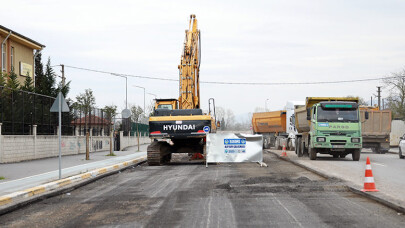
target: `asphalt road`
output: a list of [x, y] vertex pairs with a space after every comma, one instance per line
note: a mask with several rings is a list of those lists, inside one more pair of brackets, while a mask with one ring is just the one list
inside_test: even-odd
[[229, 164], [211, 165], [207, 168], [200, 162], [177, 162], [166, 166], [152, 167], [145, 165], [134, 167], [118, 174], [107, 177], [65, 194], [37, 202], [0, 217], [0, 227], [86, 227], [102, 226], [131, 227], [307, 227], [405, 227], [405, 217], [388, 208], [350, 192], [338, 180], [327, 180], [288, 162], [280, 160], [271, 154], [265, 153], [264, 160], [269, 167], [261, 167], [256, 164]]

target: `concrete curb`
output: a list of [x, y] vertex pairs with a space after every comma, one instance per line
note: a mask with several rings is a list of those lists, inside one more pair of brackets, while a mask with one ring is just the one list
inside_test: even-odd
[[20, 191], [1, 196], [0, 197], [0, 215], [8, 212], [17, 208], [22, 205], [24, 205], [42, 198], [47, 198], [47, 196], [51, 196], [56, 195], [65, 190], [69, 189], [73, 189], [96, 180], [105, 176], [118, 172], [127, 168], [133, 165], [141, 163], [147, 160], [145, 156], [138, 158], [123, 162], [113, 165], [101, 168], [96, 169], [91, 171], [48, 183]]
[[329, 175], [302, 164], [290, 159], [287, 157], [281, 157], [278, 153], [268, 150], [267, 149], [268, 152], [273, 154], [277, 156], [279, 158], [292, 163], [298, 166], [314, 173], [325, 178], [338, 180], [344, 183], [349, 190], [354, 193], [375, 201], [378, 203], [382, 204], [398, 212], [405, 213], [405, 207], [401, 205], [401, 202], [396, 202], [396, 200], [380, 192], [374, 193], [370, 193], [361, 191], [361, 187], [354, 185], [347, 181], [335, 176]]

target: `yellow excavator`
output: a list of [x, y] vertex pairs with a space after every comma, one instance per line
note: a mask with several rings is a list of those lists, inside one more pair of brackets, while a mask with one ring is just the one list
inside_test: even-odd
[[180, 64], [178, 65], [179, 73], [179, 99], [156, 99], [154, 115], [149, 118], [149, 132], [150, 138], [155, 140], [147, 147], [147, 157], [149, 165], [160, 165], [170, 161], [172, 153], [185, 153], [199, 155], [195, 157], [203, 158], [202, 154], [204, 154], [206, 141], [206, 134], [216, 132], [215, 115], [215, 103], [212, 97], [209, 101], [209, 113], [204, 115], [200, 105], [200, 98], [199, 75], [201, 56], [201, 48], [200, 31], [197, 27], [197, 20], [194, 14], [190, 16], [189, 28], [186, 32], [183, 51]]

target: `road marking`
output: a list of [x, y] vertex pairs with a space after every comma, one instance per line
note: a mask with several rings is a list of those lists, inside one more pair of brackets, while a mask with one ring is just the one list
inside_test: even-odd
[[0, 197], [0, 206], [7, 204], [12, 202], [12, 198], [7, 196], [5, 197]]
[[294, 220], [299, 227], [303, 227], [302, 225], [292, 213], [281, 203], [279, 199], [275, 198], [275, 199], [278, 203], [280, 205], [284, 208], [287, 212]]
[[382, 164], [379, 163], [374, 162], [371, 164], [375, 165], [373, 164], [381, 166], [385, 166], [386, 165]]

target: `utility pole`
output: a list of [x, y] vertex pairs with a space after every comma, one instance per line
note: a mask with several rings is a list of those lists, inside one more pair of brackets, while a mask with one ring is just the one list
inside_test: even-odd
[[65, 81], [64, 68], [64, 64], [61, 64], [61, 68], [62, 78], [62, 89], [65, 85]]
[[379, 110], [381, 110], [381, 86], [377, 86], [377, 91], [378, 105]]

